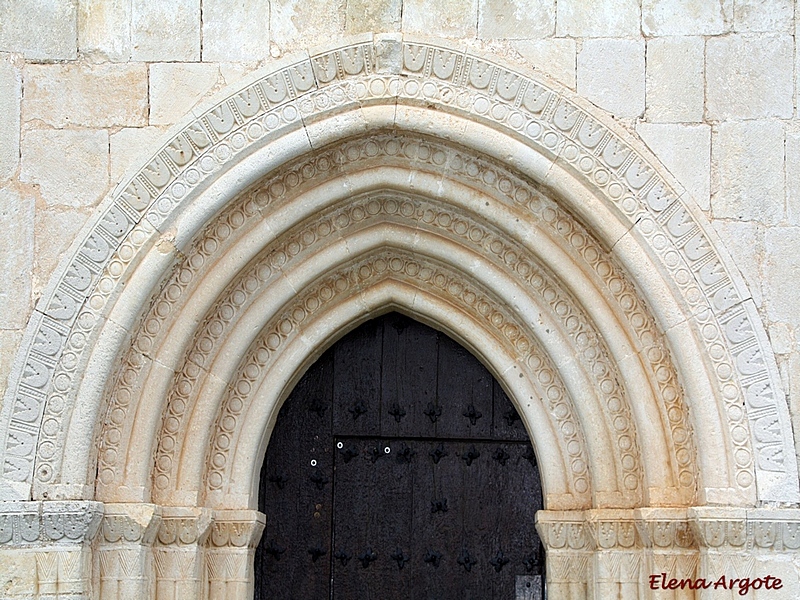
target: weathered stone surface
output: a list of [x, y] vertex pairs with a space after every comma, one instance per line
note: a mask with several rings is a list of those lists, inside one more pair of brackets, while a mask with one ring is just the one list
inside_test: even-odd
[[68, 64], [28, 65], [24, 71], [25, 91], [22, 107], [23, 121], [41, 121], [56, 128], [74, 125], [89, 127], [133, 126], [146, 124], [147, 114], [147, 70], [144, 64], [110, 64], [66, 63]]
[[800, 237], [800, 228], [792, 226], [768, 228], [765, 235], [765, 302], [768, 317], [772, 320], [796, 323], [800, 314], [800, 296], [797, 289], [797, 283], [800, 279], [800, 253], [797, 249], [797, 242]]
[[75, 130], [31, 130], [24, 135], [21, 146], [22, 156], [21, 180], [39, 186], [41, 196], [48, 206], [88, 207], [96, 205], [108, 188], [108, 135], [106, 131]]
[[219, 69], [217, 65], [197, 63], [193, 64], [167, 63], [158, 63], [150, 66], [150, 124], [172, 124], [182, 117], [202, 98], [212, 90], [219, 82]]
[[744, 278], [753, 297], [755, 304], [760, 307], [763, 303], [761, 266], [764, 252], [764, 227], [754, 222], [731, 221], [718, 219], [713, 222], [714, 227]]
[[22, 79], [20, 70], [12, 57], [5, 55], [0, 55], [0, 180], [10, 177], [17, 171], [19, 159], [20, 106]]
[[402, 17], [402, 0], [349, 0], [346, 5], [345, 31], [349, 34], [368, 32], [377, 32], [398, 31], [401, 25]]
[[149, 0], [132, 0], [131, 35], [132, 59], [139, 61], [196, 61], [200, 59], [200, 0], [160, 0], [156, 3]]
[[46, 285], [65, 252], [91, 214], [88, 210], [79, 210], [59, 207], [54, 209], [37, 210], [35, 215], [34, 236], [35, 259], [33, 274], [33, 286], [34, 296], [38, 296]]
[[771, 324], [768, 328], [768, 332], [771, 345], [776, 354], [788, 354], [795, 349], [795, 342], [793, 338], [792, 328], [786, 323], [777, 322]]
[[564, 36], [583, 37], [640, 37], [640, 5], [636, 0], [600, 0], [596, 2], [588, 3], [584, 0], [558, 0], [557, 5], [557, 16], [556, 35], [560, 37]]
[[240, 63], [219, 63], [219, 69], [225, 85], [231, 85], [238, 81], [259, 67], [259, 63]]
[[699, 122], [703, 120], [705, 95], [704, 84], [704, 59], [705, 43], [702, 37], [667, 37], [648, 40], [647, 45], [646, 76], [646, 119], [655, 122]]
[[475, 36], [478, 19], [478, 0], [466, 0], [456, 3], [449, 2], [445, 0], [404, 0], [402, 22], [404, 31], [429, 35], [437, 35], [450, 38]]
[[548, 37], [553, 35], [555, 27], [555, 0], [537, 0], [533, 2], [526, 0], [479, 0], [478, 38], [523, 39]]
[[711, 2], [692, 0], [642, 0], [642, 29], [647, 36], [668, 35], [714, 35], [729, 31], [733, 13], [733, 0], [723, 0]]
[[788, 118], [793, 115], [793, 37], [787, 34], [772, 35], [733, 35], [708, 39], [706, 52], [707, 116], [713, 120], [777, 117]]
[[271, 40], [281, 48], [285, 50], [303, 48], [323, 43], [330, 39], [331, 35], [340, 35], [344, 30], [346, 0], [320, 0], [312, 3], [305, 0], [273, 0], [270, 4], [270, 26]]
[[269, 2], [250, 2], [232, 3], [227, 0], [203, 0], [203, 20], [202, 30], [203, 34], [202, 61], [251, 61], [269, 57]]
[[736, 0], [734, 6], [734, 31], [739, 32], [764, 32], [793, 31], [794, 4], [793, 0]]
[[12, 367], [16, 351], [22, 338], [23, 330], [16, 330], [0, 328], [0, 398], [5, 394], [8, 377]]
[[683, 186], [687, 189], [699, 206], [705, 210], [711, 208], [709, 195], [710, 187], [711, 128], [707, 125], [658, 124], [640, 123], [637, 127], [637, 131], [651, 149]]
[[25, 58], [37, 60], [51, 60], [74, 59], [77, 54], [77, 15], [75, 0], [10, 0], [0, 3], [0, 51], [5, 51], [23, 54]]
[[130, 33], [131, 3], [127, 0], [78, 0], [78, 48], [83, 53], [95, 53], [114, 61], [123, 62], [129, 60], [131, 54]]
[[567, 38], [565, 39], [521, 40], [513, 42], [513, 46], [534, 68], [543, 72], [570, 88], [575, 90], [576, 82], [576, 44], [575, 40]]
[[747, 121], [722, 123], [715, 129], [712, 141], [712, 177], [711, 204], [714, 217], [757, 221], [772, 225], [782, 219], [784, 211], [784, 179], [783, 160], [784, 137], [783, 124], [775, 121]]
[[[786, 387], [789, 391], [788, 397], [789, 409], [792, 419], [793, 429], [795, 432], [800, 431], [800, 352], [794, 351], [789, 355], [787, 360], [785, 361], [787, 365], [789, 385]], [[795, 448], [798, 455], [800, 455], [800, 436], [795, 436]]]
[[578, 92], [602, 108], [607, 110], [619, 117], [634, 117], [642, 114], [645, 104], [645, 59], [643, 42], [625, 39], [590, 39], [584, 41], [582, 49], [577, 58], [577, 84]]
[[800, 174], [800, 129], [795, 124], [791, 129], [787, 130], [785, 141], [785, 164], [786, 190], [786, 199], [787, 221], [793, 225], [800, 225], [800, 177], [797, 175]]
[[143, 160], [151, 153], [158, 139], [164, 135], [165, 129], [158, 127], [145, 127], [143, 128], [129, 128], [123, 129], [110, 136], [110, 169], [112, 183], [118, 183], [122, 177], [125, 171]]
[[3, 568], [3, 591], [7, 598], [12, 599], [32, 598], [37, 596], [37, 562], [35, 553], [17, 548], [0, 548], [0, 562]]
[[0, 271], [3, 275], [0, 279], [0, 312], [4, 317], [0, 323], [0, 329], [20, 329], [25, 325], [31, 305], [31, 273], [34, 252], [33, 243], [34, 207], [33, 197], [9, 188], [2, 188], [0, 192], [0, 231], [2, 231], [4, 249], [0, 256]]

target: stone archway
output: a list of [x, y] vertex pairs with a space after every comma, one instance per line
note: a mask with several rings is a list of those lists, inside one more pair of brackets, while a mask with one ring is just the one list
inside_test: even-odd
[[[392, 306], [448, 332], [480, 357], [509, 392], [524, 419], [542, 466], [546, 509], [538, 519], [547, 549], [551, 597], [619, 590], [627, 599], [646, 595], [646, 574], [668, 568], [682, 577], [714, 572], [716, 561], [743, 570], [744, 548], [780, 553], [796, 541], [795, 513], [753, 510], [765, 503], [795, 503], [800, 499], [791, 428], [770, 349], [748, 292], [698, 210], [638, 141], [582, 100], [480, 54], [397, 36], [381, 36], [291, 61], [261, 74], [187, 117], [146, 165], [117, 188], [70, 252], [32, 319], [4, 405], [2, 491], [13, 543], [40, 548], [29, 553], [40, 590], [70, 586], [84, 594], [90, 577], [90, 541], [104, 513], [98, 577], [104, 597], [145, 592], [153, 581], [160, 597], [195, 597], [207, 585], [212, 597], [245, 597], [249, 590], [248, 557], [263, 525], [253, 508], [259, 463], [281, 403], [309, 363], [345, 331]], [[22, 526], [34, 519], [35, 535]]]

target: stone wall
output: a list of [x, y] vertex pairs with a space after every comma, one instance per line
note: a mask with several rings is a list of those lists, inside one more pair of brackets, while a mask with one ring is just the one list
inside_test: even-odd
[[365, 31], [404, 31], [456, 39], [537, 69], [611, 113], [629, 129], [636, 131], [696, 200], [716, 229], [748, 282], [766, 325], [794, 416], [795, 430], [800, 430], [800, 297], [795, 290], [800, 271], [800, 179], [793, 174], [800, 165], [800, 123], [796, 110], [795, 6], [792, 0], [702, 2], [694, 0], [600, 0], [590, 8], [584, 0], [320, 0], [316, 1], [140, 0], [124, 3], [107, 0], [17, 0], [0, 6], [0, 223], [7, 235], [0, 259], [5, 275], [0, 285], [0, 394], [29, 315], [58, 261], [95, 206], [167, 129], [202, 99], [287, 53]]
[[[403, 32], [447, 38], [538, 71], [610, 113], [624, 127], [637, 134], [689, 192], [711, 222], [747, 281], [776, 355], [796, 432], [800, 432], [800, 305], [800, 180], [794, 172], [800, 165], [800, 122], [796, 110], [797, 72], [795, 3], [791, 0], [597, 0], [529, 0], [219, 0], [16, 0], [0, 4], [0, 223], [6, 239], [0, 258], [5, 276], [0, 281], [0, 398], [31, 312], [58, 263], [104, 196], [157, 148], [159, 138], [197, 104], [260, 67], [276, 64], [284, 55], [366, 32]], [[155, 568], [163, 568], [169, 553], [158, 549]], [[166, 545], [151, 532], [145, 545]], [[93, 515], [85, 529], [95, 531], [97, 519]], [[76, 556], [84, 557], [81, 537]]]

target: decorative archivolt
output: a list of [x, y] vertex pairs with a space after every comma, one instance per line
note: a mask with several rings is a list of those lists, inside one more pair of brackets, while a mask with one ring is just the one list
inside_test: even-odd
[[[796, 501], [797, 475], [788, 416], [761, 324], [745, 290], [683, 195], [635, 141], [569, 94], [472, 53], [396, 37], [362, 40], [258, 75], [221, 100], [199, 110], [175, 130], [161, 150], [113, 194], [54, 279], [31, 322], [8, 393], [2, 425], [5, 495], [20, 497], [92, 497], [94, 460], [99, 464], [99, 493], [111, 500], [144, 501], [153, 490], [170, 489], [170, 503], [193, 505], [227, 481], [246, 497], [238, 467], [216, 466], [215, 452], [174, 465], [186, 431], [200, 432], [219, 448], [226, 417], [261, 343], [267, 343], [275, 318], [328, 271], [355, 269], [359, 260], [395, 249], [381, 261], [420, 254], [452, 279], [492, 297], [490, 305], [553, 365], [584, 442], [559, 437], [562, 464], [574, 463], [568, 447], [576, 441], [587, 465], [587, 491], [598, 506], [657, 503]], [[437, 315], [448, 302], [457, 316], [448, 325], [410, 302], [400, 308], [445, 327], [470, 345], [514, 392], [501, 352], [511, 341], [496, 342], [496, 358], [478, 335], [495, 330], [432, 283], [398, 277], [384, 299], [414, 288]], [[304, 330], [281, 358], [291, 369], [268, 394], [251, 390], [241, 398], [274, 412], [285, 390], [316, 351]], [[231, 332], [225, 334], [224, 315], [236, 298], [263, 289], [252, 301], [275, 303], [260, 322], [230, 314]], [[331, 242], [308, 238], [329, 212], [355, 210], [362, 203], [363, 220], [331, 233]], [[317, 341], [326, 345], [348, 325], [332, 309], [318, 320]], [[575, 358], [558, 365], [559, 347], [537, 321], [539, 314], [548, 318]], [[387, 307], [364, 305], [373, 284], [363, 283], [361, 307], [340, 316], [364, 318]], [[391, 202], [414, 209], [410, 214], [369, 213], [371, 205]], [[272, 271], [263, 279], [244, 276], [261, 258]], [[574, 470], [558, 492], [582, 496]], [[602, 423], [600, 440], [589, 440], [585, 429]], [[302, 255], [319, 244], [326, 259]], [[564, 429], [551, 409], [548, 428]], [[538, 397], [548, 397], [544, 385], [534, 385]], [[529, 365], [526, 380], [535, 381], [535, 369]], [[427, 133], [458, 144], [431, 141]], [[375, 248], [355, 249], [358, 239]], [[368, 243], [368, 221], [376, 233]]]
[[[226, 393], [224, 412], [209, 411], [216, 416], [208, 478], [210, 492], [219, 491], [228, 454], [242, 421], [237, 424], [268, 362], [279, 354], [285, 338], [303, 333], [309, 318], [368, 286], [350, 266], [337, 279], [347, 290], [304, 298], [306, 282], [294, 281], [285, 299], [280, 296], [281, 280], [292, 273], [329, 274], [343, 259], [352, 260], [361, 244], [406, 244], [422, 259], [433, 254], [460, 271], [447, 277], [460, 290], [469, 279], [500, 269], [505, 279], [485, 283], [487, 287], [514, 289], [512, 319], [500, 315], [508, 310], [503, 300], [481, 301], [481, 310], [465, 307], [469, 321], [486, 320], [485, 339], [502, 339], [507, 328], [514, 337], [509, 353], [528, 363], [528, 379], [540, 385], [535, 397], [546, 402], [573, 480], [565, 491], [577, 496], [563, 506], [587, 506], [587, 465], [615, 465], [619, 480], [605, 490], [616, 490], [616, 503], [636, 505], [641, 499], [641, 458], [625, 386], [637, 388], [637, 398], [659, 403], [640, 422], [670, 423], [669, 439], [660, 441], [651, 463], [672, 472], [652, 478], [648, 487], [684, 488], [670, 500], [692, 498], [697, 485], [690, 425], [667, 349], [652, 320], [617, 265], [579, 224], [538, 190], [513, 179], [505, 169], [442, 143], [385, 133], [343, 144], [272, 175], [210, 222], [154, 298], [150, 310], [133, 334], [134, 342], [118, 378], [100, 448], [99, 471], [102, 498], [119, 501], [118, 488], [146, 487], [149, 470], [143, 468], [131, 482], [133, 465], [149, 466], [150, 447], [142, 445], [134, 456], [119, 439], [132, 396], [167, 398], [155, 459], [154, 501], [181, 502], [170, 490], [178, 487], [176, 456], [185, 455], [183, 435], [191, 429], [193, 445], [210, 426], [191, 414], [195, 404], [219, 406]], [[398, 190], [365, 192], [377, 181], [400, 188], [407, 173], [386, 165], [387, 150], [435, 155], [452, 162], [463, 162], [473, 173], [454, 190], [455, 205], [418, 195], [440, 191], [442, 181], [416, 164], [414, 195]], [[315, 196], [324, 196], [330, 205], [287, 229], [242, 268], [227, 261], [220, 267], [217, 254], [248, 257], [233, 240], [250, 247], [250, 238], [260, 233], [262, 210], [296, 214]], [[593, 461], [585, 455], [581, 426], [571, 416], [575, 411], [556, 368], [547, 367], [549, 355], [564, 368], [578, 356], [582, 377], [571, 376], [571, 392], [581, 398], [583, 421], [596, 423], [592, 440], [599, 441], [598, 427], [610, 433], [614, 450], [595, 450]], [[481, 207], [490, 201], [494, 221], [516, 228], [520, 207], [532, 211], [526, 236], [538, 238], [533, 248], [470, 212], [468, 196]], [[316, 188], [283, 189], [271, 202], [266, 195], [294, 173], [307, 172], [311, 161], [339, 167], [315, 179]], [[452, 295], [450, 287], [437, 286], [430, 279], [411, 284], [455, 304], [476, 304], [476, 293]], [[599, 331], [581, 307], [583, 301], [595, 312], [608, 304], [597, 290], [609, 290], [619, 298], [616, 316], [600, 313], [605, 331]], [[140, 372], [143, 357], [167, 365], [175, 347], [185, 349], [175, 374]], [[506, 197], [476, 196], [475, 184], [496, 178]], [[582, 297], [578, 301], [547, 265], [570, 264], [575, 274], [562, 276]], [[610, 337], [618, 356], [639, 358], [620, 372], [604, 338]], [[527, 356], [552, 329], [563, 332], [556, 342]], [[170, 315], [177, 311], [200, 326], [169, 325]], [[585, 406], [594, 395], [603, 398], [593, 412]], [[194, 466], [182, 468], [200, 478], [196, 452]], [[265, 329], [256, 343], [247, 332]], [[231, 357], [246, 356], [236, 371]], [[218, 297], [209, 291], [209, 285], [221, 287]], [[547, 327], [528, 323], [544, 317]], [[260, 414], [269, 413], [270, 404], [260, 406]], [[127, 456], [128, 465], [118, 463], [117, 456]], [[347, 189], [335, 182], [346, 176]], [[181, 307], [196, 307], [187, 316]], [[336, 190], [321, 195], [319, 187]], [[481, 353], [481, 340], [471, 344]], [[561, 465], [560, 458], [542, 462]], [[197, 480], [188, 485], [197, 494]], [[202, 317], [198, 306], [209, 306]], [[349, 319], [364, 319], [360, 312]]]

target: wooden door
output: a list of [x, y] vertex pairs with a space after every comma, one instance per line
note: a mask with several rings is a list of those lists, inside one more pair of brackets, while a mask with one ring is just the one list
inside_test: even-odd
[[262, 468], [259, 507], [267, 516], [267, 527], [256, 553], [256, 600], [390, 600], [395, 599], [458, 600], [541, 599], [544, 555], [534, 527], [534, 513], [542, 507], [541, 485], [535, 457], [517, 412], [497, 382], [471, 354], [445, 335], [394, 312], [363, 325], [338, 342], [313, 365], [299, 383], [280, 412]]

